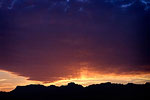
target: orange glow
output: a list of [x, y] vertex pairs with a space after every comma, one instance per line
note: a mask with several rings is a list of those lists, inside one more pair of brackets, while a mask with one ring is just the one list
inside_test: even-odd
[[51, 85], [55, 85], [59, 86], [68, 84], [70, 82], [74, 82], [78, 84], [80, 84], [84, 86], [87, 86], [92, 84], [96, 84], [108, 82], [117, 83], [125, 84], [129, 83], [144, 84], [146, 82], [150, 82], [150, 74], [146, 74], [132, 75], [126, 75], [110, 74], [101, 74], [93, 70], [88, 70], [88, 68], [83, 68], [81, 69], [80, 70], [80, 75], [78, 77], [74, 78], [65, 78], [62, 80], [57, 81], [49, 84], [49, 83], [44, 85], [47, 85], [45, 86]]
[[81, 85], [86, 86], [93, 84], [97, 84], [106, 82], [119, 83], [125, 84], [127, 83], [131, 83], [142, 84], [146, 82], [150, 82], [150, 74], [146, 74], [132, 75], [126, 75], [110, 74], [100, 74], [100, 73], [86, 67], [82, 67], [84, 68], [79, 69], [79, 75], [77, 77], [73, 78], [63, 78], [62, 80], [56, 81], [52, 83], [45, 83], [37, 81], [34, 81], [28, 80], [29, 78], [16, 75], [16, 74], [9, 72], [0, 70], [0, 91], [9, 91], [13, 90], [16, 86], [21, 85], [21, 86], [31, 84], [42, 84], [46, 86], [52, 85], [56, 85], [59, 86], [68, 84], [70, 82], [74, 82]]
[[26, 77], [19, 76], [13, 73], [6, 71], [0, 70], [0, 91], [10, 91], [14, 89], [15, 87], [19, 85], [19, 86], [31, 84], [40, 84], [43, 82], [33, 81], [28, 80], [28, 78]]

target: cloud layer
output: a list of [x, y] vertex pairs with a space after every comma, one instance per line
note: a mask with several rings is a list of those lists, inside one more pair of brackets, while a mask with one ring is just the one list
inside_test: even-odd
[[148, 12], [144, 12], [140, 10], [129, 10], [125, 11], [119, 10], [114, 7], [110, 7], [105, 5], [96, 4], [95, 2], [94, 6], [90, 5], [87, 6], [82, 13], [76, 11], [76, 3], [70, 10], [70, 12], [65, 13], [58, 7], [49, 12], [44, 7], [39, 9], [22, 10], [18, 10], [10, 11], [1, 10], [0, 15], [0, 69], [9, 71], [14, 72], [19, 75], [28, 77], [32, 80], [36, 80], [46, 82], [50, 82], [63, 79], [64, 78], [71, 78], [80, 76], [80, 69], [85, 67], [91, 70], [95, 70], [101, 74], [108, 74], [112, 73], [117, 74], [133, 74], [150, 73], [150, 44], [149, 37], [150, 30], [149, 26], [150, 20], [150, 15]]

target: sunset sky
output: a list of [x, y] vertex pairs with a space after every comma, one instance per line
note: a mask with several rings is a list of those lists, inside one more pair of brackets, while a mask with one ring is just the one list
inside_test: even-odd
[[148, 0], [127, 0], [125, 3], [121, 0], [0, 0], [0, 91], [9, 91], [13, 89], [18, 85], [37, 84], [52, 85], [50, 84], [59, 85], [63, 85], [73, 81], [74, 82], [87, 86], [87, 85], [105, 82], [124, 83], [132, 82], [135, 83], [140, 83], [150, 82], [150, 13]]

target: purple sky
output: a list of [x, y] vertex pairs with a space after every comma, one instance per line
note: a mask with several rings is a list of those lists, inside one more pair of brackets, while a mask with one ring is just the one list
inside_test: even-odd
[[150, 73], [150, 29], [150, 15], [149, 11], [145, 11], [142, 7], [136, 6], [136, 4], [129, 8], [118, 8], [118, 5], [116, 6], [101, 2], [97, 0], [93, 0], [93, 2], [78, 2], [76, 1], [68, 2], [68, 9], [65, 5], [66, 11], [62, 5], [54, 0], [50, 2], [51, 6], [44, 2], [40, 5], [33, 2], [28, 7], [27, 4], [19, 2], [14, 4], [12, 9], [10, 10], [4, 8], [0, 8], [0, 69], [16, 73], [16, 74], [30, 78], [30, 80], [34, 80], [46, 82], [51, 82], [59, 80], [63, 77], [77, 77], [79, 74], [79, 69], [86, 67], [93, 69], [102, 74], [110, 74], [112, 73], [121, 75], [122, 74], [133, 74]]

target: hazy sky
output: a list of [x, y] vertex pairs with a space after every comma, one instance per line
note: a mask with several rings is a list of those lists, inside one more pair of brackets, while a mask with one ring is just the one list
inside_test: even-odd
[[[15, 0], [12, 2], [2, 2], [0, 10], [0, 69], [6, 72], [0, 71], [0, 86], [7, 79], [12, 79], [9, 83], [16, 82], [12, 78], [4, 77], [4, 73], [11, 76], [10, 72], [17, 75], [18, 79], [22, 78], [21, 82], [30, 81], [26, 83], [34, 83], [35, 81], [47, 83], [54, 83], [61, 80], [72, 81], [79, 81], [84, 85], [83, 80], [86, 80], [88, 85], [89, 84], [108, 81], [124, 83], [128, 82], [143, 83], [150, 80], [150, 34], [150, 13], [145, 3], [127, 1], [129, 2], [118, 2], [114, 0], [113, 5], [108, 2], [103, 2], [99, 0], [72, 0], [68, 1], [62, 0], [52, 0], [48, 2], [48, 0], [41, 1], [39, 0], [31, 1], [20, 0]], [[18, 84], [14, 83], [14, 86]], [[126, 77], [122, 79], [121, 77]], [[75, 79], [79, 78], [79, 80]]]

